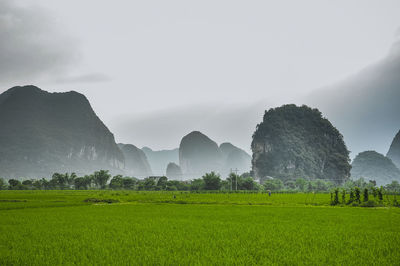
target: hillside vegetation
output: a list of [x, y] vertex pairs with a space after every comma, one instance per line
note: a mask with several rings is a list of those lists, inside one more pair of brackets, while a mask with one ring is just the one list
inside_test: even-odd
[[300, 177], [310, 179], [325, 179], [341, 183], [350, 177], [350, 165], [349, 152], [344, 142], [343, 137], [335, 127], [316, 109], [312, 109], [306, 106], [297, 107], [296, 105], [284, 105], [284, 106], [272, 109], [265, 112], [263, 120], [257, 127], [253, 135], [252, 148], [253, 154], [252, 165], [255, 176], [262, 180], [270, 177], [285, 180], [295, 179]]

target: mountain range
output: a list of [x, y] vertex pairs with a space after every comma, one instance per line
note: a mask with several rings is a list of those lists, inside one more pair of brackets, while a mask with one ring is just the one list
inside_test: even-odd
[[[223, 143], [220, 148], [207, 137], [199, 132], [191, 134], [183, 138], [179, 148], [168, 150], [154, 151], [147, 147], [140, 149], [131, 144], [116, 143], [113, 135], [95, 113], [86, 97], [78, 92], [50, 93], [31, 85], [13, 87], [0, 95], [0, 161], [0, 176], [7, 178], [36, 178], [49, 177], [56, 172], [74, 172], [79, 175], [85, 175], [101, 169], [109, 170], [113, 174], [133, 176], [140, 178], [155, 175], [161, 176], [166, 174], [168, 165], [170, 174], [178, 178], [182, 166], [186, 179], [191, 173], [196, 172], [197, 178], [209, 171], [214, 170], [224, 175], [229, 173], [227, 167], [239, 167], [250, 171], [250, 156], [244, 151], [229, 143]], [[201, 151], [208, 151], [210, 142], [214, 146], [217, 157], [204, 157]], [[216, 159], [217, 168], [210, 165]], [[202, 164], [204, 168], [198, 168], [196, 164]], [[184, 144], [189, 139], [188, 145]]]

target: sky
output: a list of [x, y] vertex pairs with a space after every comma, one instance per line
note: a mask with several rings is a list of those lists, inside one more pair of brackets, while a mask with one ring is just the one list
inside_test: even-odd
[[[0, 93], [15, 85], [33, 84], [47, 91], [77, 91], [86, 95], [96, 113], [114, 134], [118, 142], [131, 143], [139, 147], [148, 146], [154, 149], [168, 149], [177, 147], [182, 137], [194, 130], [200, 130], [219, 143], [227, 140], [249, 152], [252, 132], [261, 120], [265, 109], [292, 102], [300, 104], [307, 101], [305, 96], [357, 73], [364, 68], [379, 61], [387, 55], [396, 40], [400, 25], [400, 0], [349, 0], [327, 1], [322, 0], [288, 1], [141, 1], [71, 0], [67, 1], [41, 0], [0, 0]], [[371, 146], [384, 153], [384, 148]]]

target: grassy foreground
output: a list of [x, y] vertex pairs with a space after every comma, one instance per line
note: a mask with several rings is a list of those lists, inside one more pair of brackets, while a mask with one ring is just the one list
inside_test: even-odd
[[[377, 265], [398, 265], [400, 258], [400, 208], [330, 207], [330, 194], [274, 194], [270, 197], [266, 194], [197, 194], [174, 192], [78, 191], [0, 191], [0, 265], [57, 265], [61, 264], [98, 265], [143, 264], [214, 264], [282, 264]], [[115, 203], [110, 204], [101, 202], [103, 200]]]

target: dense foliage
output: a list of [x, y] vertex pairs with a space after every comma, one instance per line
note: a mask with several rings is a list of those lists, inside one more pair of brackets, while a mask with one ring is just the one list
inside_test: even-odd
[[270, 177], [281, 179], [282, 181], [293, 180], [298, 178], [313, 179], [322, 179], [331, 181], [335, 183], [341, 183], [349, 178], [350, 174], [350, 165], [349, 152], [339, 131], [316, 109], [312, 109], [306, 106], [297, 107], [296, 105], [286, 105], [266, 111], [262, 123], [258, 124], [253, 136], [252, 146], [253, 156], [252, 164], [256, 177], [263, 179]]
[[[335, 183], [321, 179], [309, 180], [301, 178], [284, 182], [279, 179], [274, 179], [266, 180], [262, 185], [256, 182], [249, 172], [239, 175], [232, 173], [224, 180], [217, 174], [213, 172], [206, 173], [202, 178], [184, 181], [180, 180], [171, 180], [164, 176], [155, 176], [142, 179], [119, 175], [112, 177], [107, 170], [95, 171], [92, 175], [87, 175], [80, 177], [73, 173], [64, 173], [66, 174], [55, 173], [50, 180], [44, 178], [40, 179], [26, 179], [22, 181], [15, 179], [9, 179], [7, 183], [4, 179], [0, 178], [0, 190], [65, 190], [69, 189], [82, 190], [93, 190], [100, 189], [123, 190], [152, 191], [192, 191], [196, 192], [203, 191], [226, 192], [234, 191], [273, 192], [287, 192], [291, 193], [300, 192], [330, 192], [336, 188], [345, 189], [349, 194], [354, 186], [362, 189], [366, 188], [373, 192], [377, 187], [377, 183], [373, 180], [366, 181], [362, 178], [355, 180], [348, 180], [339, 187]], [[400, 193], [400, 187], [399, 182], [395, 181], [384, 186], [385, 191], [396, 194]]]

